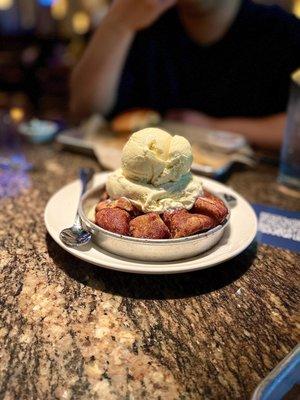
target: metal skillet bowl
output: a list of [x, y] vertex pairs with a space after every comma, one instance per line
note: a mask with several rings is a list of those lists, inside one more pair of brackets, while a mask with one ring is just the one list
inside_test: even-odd
[[198, 234], [181, 238], [171, 239], [144, 239], [125, 236], [108, 231], [94, 224], [89, 218], [90, 215], [105, 189], [105, 183], [88, 191], [82, 198], [79, 205], [79, 213], [84, 229], [92, 233], [92, 241], [101, 248], [122, 257], [145, 261], [173, 261], [192, 257], [200, 254], [210, 249], [217, 244], [223, 235], [225, 229], [229, 222], [230, 216], [230, 211], [223, 223], [208, 231]]

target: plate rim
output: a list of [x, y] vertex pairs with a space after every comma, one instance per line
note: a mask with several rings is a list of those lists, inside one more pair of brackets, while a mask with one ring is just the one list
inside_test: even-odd
[[[68, 247], [61, 242], [59, 238], [59, 233], [49, 225], [48, 217], [53, 200], [61, 192], [78, 182], [79, 184], [79, 179], [76, 179], [60, 188], [59, 190], [52, 194], [47, 203], [44, 212], [44, 221], [47, 231], [53, 240], [62, 248], [72, 255], [86, 262], [103, 268], [130, 273], [145, 274], [173, 274], [190, 272], [210, 268], [216, 266], [233, 258], [244, 251], [254, 240], [257, 232], [257, 227], [258, 221], [254, 210], [247, 200], [233, 189], [222, 183], [203, 176], [199, 177], [203, 179], [203, 183], [208, 182], [222, 186], [224, 189], [228, 189], [246, 204], [251, 214], [253, 226], [248, 238], [244, 241], [242, 245], [230, 253], [226, 252], [222, 255], [220, 255], [216, 261], [211, 261], [207, 264], [203, 265], [194, 264], [190, 265], [185, 264], [192, 259], [167, 262], [147, 262], [147, 265], [138, 265], [140, 261], [123, 258], [124, 261], [128, 263], [128, 265], [122, 265], [118, 263], [119, 256], [106, 252], [113, 260], [104, 260], [100, 258], [95, 260], [93, 255], [88, 254], [90, 250], [86, 252], [81, 252], [80, 250]], [[94, 175], [99, 178], [104, 179], [110, 172], [100, 172]], [[199, 255], [199, 260], [205, 253]], [[93, 244], [94, 248], [98, 247], [97, 245]], [[198, 257], [194, 257], [193, 260], [197, 259]], [[179, 265], [174, 265], [175, 263]]]

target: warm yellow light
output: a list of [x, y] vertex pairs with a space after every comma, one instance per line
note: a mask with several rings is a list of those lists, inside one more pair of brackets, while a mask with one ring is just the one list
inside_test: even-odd
[[293, 12], [294, 13], [296, 17], [300, 18], [300, 2], [299, 0], [295, 0], [297, 1], [294, 1]]
[[73, 30], [78, 34], [84, 34], [89, 30], [90, 26], [90, 18], [88, 14], [82, 11], [78, 11], [73, 15], [72, 22]]
[[51, 8], [51, 14], [53, 18], [59, 20], [64, 19], [67, 13], [68, 7], [68, 1], [66, 0], [56, 0], [52, 3]]
[[0, 10], [6, 10], [10, 9], [13, 5], [13, 0], [0, 0]]
[[10, 115], [11, 119], [15, 122], [19, 122], [24, 119], [24, 116], [25, 114], [23, 109], [19, 107], [12, 107], [10, 110]]

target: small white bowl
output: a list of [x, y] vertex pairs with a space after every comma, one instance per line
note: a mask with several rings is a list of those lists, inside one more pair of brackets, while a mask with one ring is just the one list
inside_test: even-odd
[[19, 133], [25, 137], [29, 141], [32, 143], [43, 143], [51, 141], [55, 136], [58, 131], [59, 127], [57, 123], [50, 121], [41, 120], [35, 119], [29, 120], [31, 121], [21, 123], [18, 128]]

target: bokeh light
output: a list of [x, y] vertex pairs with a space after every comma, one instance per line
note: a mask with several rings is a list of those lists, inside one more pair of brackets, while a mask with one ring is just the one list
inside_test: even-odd
[[68, 0], [56, 0], [52, 3], [51, 8], [51, 14], [54, 19], [59, 20], [63, 19], [66, 17], [68, 9]]
[[295, 0], [297, 1], [294, 1], [293, 12], [294, 13], [296, 17], [300, 18], [300, 2], [299, 0]]
[[84, 34], [89, 31], [91, 20], [90, 22], [90, 18], [88, 14], [82, 11], [78, 11], [73, 15], [72, 22], [72, 26], [75, 33], [80, 34]]
[[12, 107], [9, 112], [10, 116], [13, 121], [18, 123], [19, 122], [23, 120], [25, 115], [24, 109], [20, 107]]
[[13, 5], [14, 1], [12, 0], [0, 0], [0, 10], [6, 10], [10, 9]]

